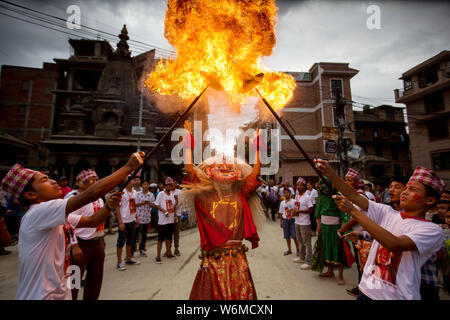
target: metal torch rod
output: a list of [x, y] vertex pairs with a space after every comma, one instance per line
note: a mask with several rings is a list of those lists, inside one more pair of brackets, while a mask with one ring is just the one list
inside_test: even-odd
[[118, 186], [119, 191], [124, 191], [123, 190], [137, 174], [145, 164], [165, 141], [173, 131], [174, 129], [180, 125], [182, 121], [184, 121], [188, 114], [198, 101], [207, 89], [208, 85], [192, 102], [186, 110], [179, 117], [164, 135], [158, 142], [156, 146], [146, 155], [143, 162], [139, 168], [135, 170], [127, 180], [127, 181]]
[[279, 116], [268, 102], [255, 87], [256, 91], [266, 106], [286, 132], [289, 136], [298, 149], [303, 155], [310, 165], [315, 171], [325, 184], [332, 190], [332, 185], [326, 180], [325, 179], [323, 175], [316, 167], [314, 163], [301, 146], [292, 134], [285, 124], [284, 124]]

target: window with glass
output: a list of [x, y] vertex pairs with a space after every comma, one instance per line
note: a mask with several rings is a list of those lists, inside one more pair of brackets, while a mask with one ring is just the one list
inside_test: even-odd
[[432, 140], [445, 139], [449, 137], [448, 128], [448, 120], [449, 119], [446, 118], [442, 119], [437, 119], [429, 123], [428, 126], [429, 139]]
[[449, 170], [450, 168], [450, 150], [446, 150], [448, 151], [436, 152], [432, 152], [432, 157], [433, 169], [436, 170]]

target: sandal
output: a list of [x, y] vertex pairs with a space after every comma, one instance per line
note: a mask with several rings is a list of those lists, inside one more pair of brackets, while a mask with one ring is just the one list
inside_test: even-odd
[[8, 255], [12, 253], [12, 251], [6, 250], [5, 251], [4, 249], [0, 251], [0, 255]]
[[171, 254], [169, 255], [166, 253], [165, 252], [163, 256], [169, 258], [174, 258], [175, 256]]

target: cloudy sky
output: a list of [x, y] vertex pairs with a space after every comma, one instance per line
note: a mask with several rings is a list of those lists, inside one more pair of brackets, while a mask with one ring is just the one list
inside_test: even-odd
[[[374, 105], [394, 103], [394, 89], [403, 87], [398, 79], [403, 72], [444, 50], [450, 50], [450, 5], [445, 2], [393, 1], [372, 2], [368, 1], [276, 1], [279, 8], [277, 27], [277, 43], [272, 55], [263, 61], [266, 66], [275, 70], [286, 71], [307, 71], [316, 62], [348, 62], [352, 68], [360, 70], [359, 74], [352, 79], [353, 101]], [[32, 9], [65, 19], [69, 16], [66, 11], [70, 5], [78, 5], [81, 10], [81, 24], [90, 27], [113, 34], [119, 34], [123, 24], [127, 25], [130, 38], [142, 42], [131, 48], [137, 54], [152, 46], [158, 47], [157, 53], [162, 56], [172, 49], [163, 36], [166, 0], [130, 0], [126, 1], [112, 0], [83, 1], [65, 0], [60, 1], [50, 0], [10, 0], [10, 2]], [[60, 21], [12, 6], [0, 0], [0, 65], [17, 65], [31, 67], [42, 67], [43, 61], [52, 62], [54, 58], [67, 58], [70, 54], [70, 47], [67, 40], [73, 36], [15, 19], [5, 15], [10, 15], [71, 33], [76, 32], [46, 22], [33, 20], [28, 16], [7, 9], [19, 10], [58, 24], [65, 24]], [[380, 9], [380, 29], [369, 30], [367, 22], [371, 15], [366, 12], [369, 5], [377, 5]], [[93, 32], [90, 38], [95, 38], [95, 31], [84, 28], [82, 30]]]

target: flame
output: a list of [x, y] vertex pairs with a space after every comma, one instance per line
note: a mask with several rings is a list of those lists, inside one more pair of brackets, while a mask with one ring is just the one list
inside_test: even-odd
[[187, 99], [191, 99], [195, 97], [208, 85], [216, 89], [224, 90], [230, 94], [233, 104], [242, 102], [254, 93], [255, 86], [275, 109], [281, 109], [289, 100], [292, 96], [295, 85], [294, 78], [284, 73], [272, 72], [261, 64], [262, 57], [270, 55], [275, 44], [275, 27], [277, 8], [273, 0], [169, 0], [165, 20], [165, 38], [176, 48], [177, 56], [176, 60], [161, 60], [145, 82], [146, 86], [153, 92], [163, 95], [175, 95]]

